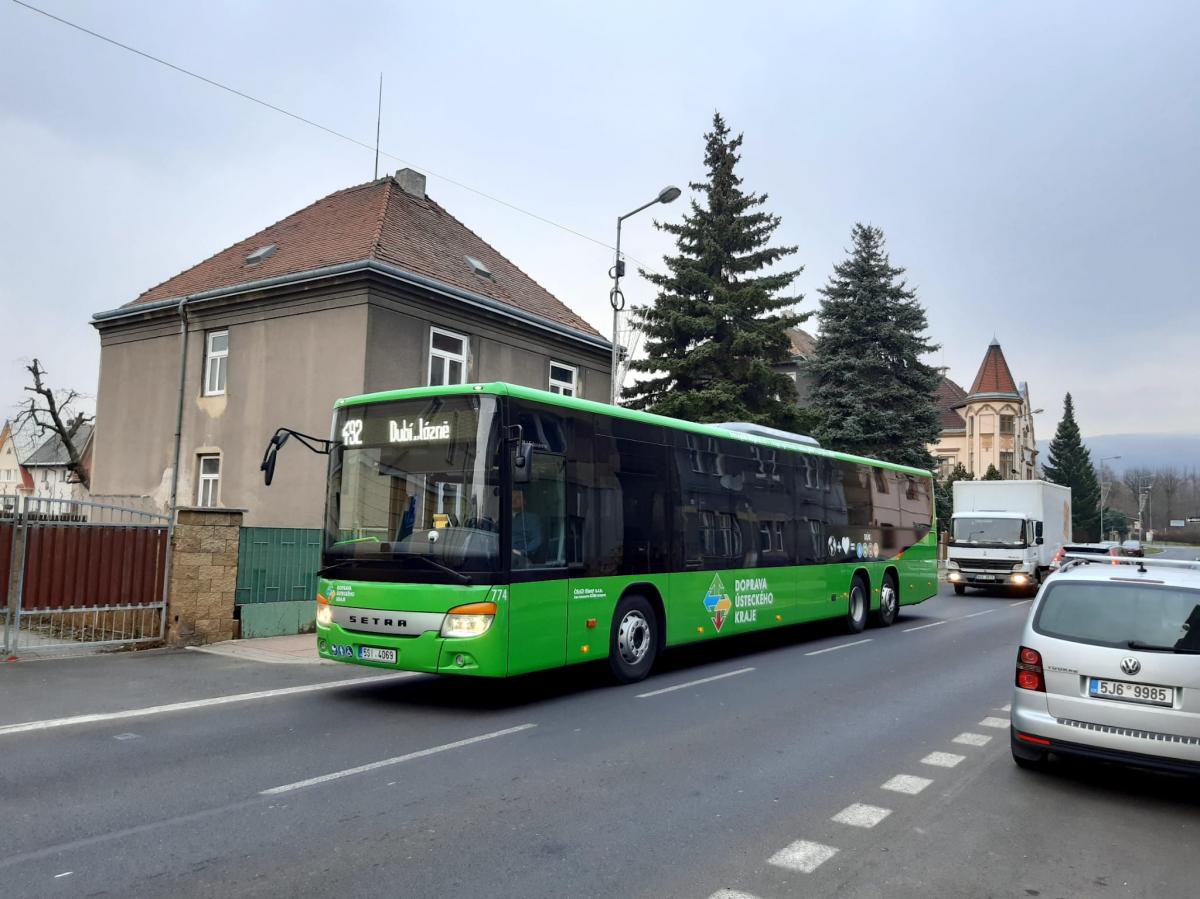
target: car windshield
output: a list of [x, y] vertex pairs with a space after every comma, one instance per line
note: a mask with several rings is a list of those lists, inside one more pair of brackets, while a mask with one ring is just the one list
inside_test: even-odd
[[985, 544], [996, 546], [1025, 546], [1023, 521], [1021, 519], [973, 517], [971, 518], [954, 518], [954, 539], [956, 543], [980, 545]]
[[419, 571], [419, 580], [462, 580], [464, 574], [495, 571], [499, 561], [500, 475], [495, 424], [495, 398], [488, 396], [453, 396], [352, 407], [339, 413], [334, 427], [342, 442], [332, 454], [324, 545], [325, 567], [354, 565], [355, 577], [406, 580]]
[[1080, 582], [1065, 582], [1048, 586], [1034, 623], [1034, 629], [1042, 635], [1080, 642], [1125, 648], [1132, 642], [1143, 644], [1142, 648], [1158, 647], [1187, 651], [1200, 651], [1200, 591], [1147, 584]]

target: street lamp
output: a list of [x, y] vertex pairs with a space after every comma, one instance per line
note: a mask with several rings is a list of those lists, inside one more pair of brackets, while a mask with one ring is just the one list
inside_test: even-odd
[[618, 403], [619, 389], [618, 381], [619, 347], [619, 315], [625, 306], [625, 300], [620, 288], [620, 280], [624, 273], [624, 265], [620, 251], [622, 223], [626, 219], [656, 204], [669, 204], [681, 196], [681, 190], [677, 187], [670, 185], [663, 188], [654, 199], [623, 215], [618, 217], [615, 251], [615, 262], [609, 276], [613, 279], [613, 286], [610, 292], [610, 301], [613, 311], [613, 324], [611, 362], [610, 402], [614, 405]]
[[1101, 480], [1100, 485], [1101, 489], [1100, 508], [1100, 522], [1101, 532], [1100, 539], [1104, 540], [1105, 531], [1104, 526], [1105, 488], [1104, 473], [1104, 463], [1107, 461], [1119, 460], [1123, 457], [1120, 454], [1108, 457], [1104, 457], [1098, 460], [1100, 468]]

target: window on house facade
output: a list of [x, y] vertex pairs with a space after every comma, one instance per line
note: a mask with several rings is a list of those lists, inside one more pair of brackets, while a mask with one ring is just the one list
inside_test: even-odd
[[222, 395], [226, 393], [226, 388], [229, 344], [229, 330], [209, 331], [206, 336], [206, 346], [203, 395]]
[[1000, 417], [1000, 435], [1012, 435], [1015, 433], [1014, 424], [1014, 415], [1002, 415]]
[[216, 455], [200, 455], [198, 459], [198, 476], [197, 505], [203, 507], [218, 507], [219, 501], [220, 458]]
[[577, 396], [578, 371], [576, 367], [551, 361], [549, 371], [549, 388], [550, 392], [570, 397]]
[[1002, 477], [1006, 479], [1011, 479], [1015, 473], [1015, 464], [1014, 453], [1010, 452], [999, 452], [999, 466]]
[[468, 337], [431, 327], [430, 342], [429, 386], [440, 386], [466, 383], [467, 357], [469, 344]]

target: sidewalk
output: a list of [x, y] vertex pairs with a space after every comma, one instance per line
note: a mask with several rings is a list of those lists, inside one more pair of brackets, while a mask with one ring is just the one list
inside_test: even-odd
[[339, 663], [322, 659], [317, 655], [315, 634], [301, 634], [225, 641], [209, 645], [186, 647], [191, 651], [213, 654], [242, 660], [278, 664], [335, 665]]

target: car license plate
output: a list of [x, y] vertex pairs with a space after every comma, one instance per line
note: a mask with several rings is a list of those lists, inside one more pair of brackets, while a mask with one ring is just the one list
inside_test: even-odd
[[364, 660], [388, 663], [395, 663], [397, 659], [397, 651], [393, 649], [388, 649], [366, 646], [359, 646], [359, 656], [360, 660]]
[[1137, 703], [1165, 706], [1172, 706], [1174, 702], [1174, 688], [1162, 686], [1089, 678], [1089, 695], [1093, 697]]

